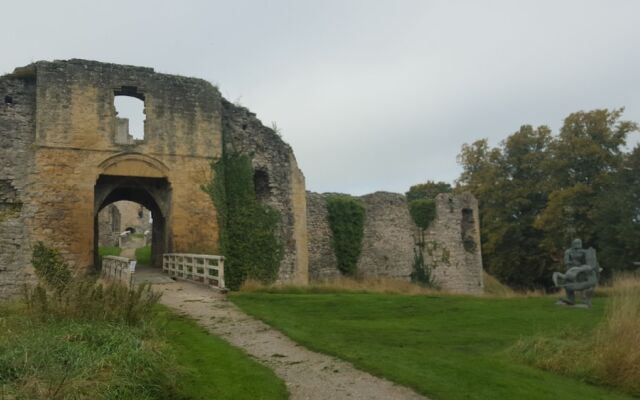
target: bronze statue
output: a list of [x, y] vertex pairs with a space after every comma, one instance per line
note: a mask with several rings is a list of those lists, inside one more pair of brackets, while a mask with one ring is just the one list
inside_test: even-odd
[[590, 307], [594, 290], [598, 282], [601, 269], [598, 264], [595, 249], [591, 248], [585, 249], [582, 248], [582, 241], [579, 239], [574, 239], [570, 248], [565, 251], [564, 262], [566, 269], [565, 273], [554, 272], [552, 279], [556, 287], [564, 288], [567, 295], [567, 299], [561, 299], [560, 302], [567, 305], [576, 305], [575, 294], [576, 291], [581, 291], [584, 303], [586, 306]]

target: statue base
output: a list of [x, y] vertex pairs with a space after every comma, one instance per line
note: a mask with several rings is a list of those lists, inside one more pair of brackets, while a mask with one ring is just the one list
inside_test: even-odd
[[587, 304], [581, 303], [574, 303], [566, 299], [559, 299], [555, 304], [560, 306], [576, 308], [587, 308], [585, 309], [591, 308], [591, 306]]

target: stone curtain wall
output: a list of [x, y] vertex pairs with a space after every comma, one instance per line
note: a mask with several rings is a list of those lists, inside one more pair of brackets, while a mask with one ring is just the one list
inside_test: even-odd
[[[482, 263], [480, 245], [477, 202], [472, 195], [466, 193], [459, 195], [441, 194], [436, 198], [437, 210], [436, 218], [425, 234], [426, 247], [425, 252], [425, 263], [432, 267], [433, 275], [442, 288], [453, 292], [478, 294], [483, 292], [482, 273]], [[372, 277], [384, 276], [408, 280], [413, 270], [414, 240], [419, 231], [413, 222], [409, 213], [405, 195], [385, 192], [377, 192], [360, 197], [366, 209], [362, 251], [358, 264], [358, 272], [361, 276]], [[334, 278], [340, 276], [331, 244], [332, 238], [327, 219], [327, 213], [324, 195], [308, 192], [307, 197], [309, 240], [309, 272], [311, 279], [320, 280]], [[475, 243], [475, 249], [471, 251], [466, 250], [463, 240], [463, 233]], [[475, 216], [473, 220], [463, 220], [463, 214]]]
[[358, 264], [358, 271], [364, 276], [376, 277], [381, 276], [399, 278], [408, 280], [412, 271], [414, 234], [416, 229], [411, 218], [405, 197], [400, 194], [385, 192], [378, 192], [360, 197], [365, 207], [365, 221], [362, 251]]
[[22, 284], [31, 280], [30, 256], [31, 250], [29, 234], [26, 228], [26, 221], [33, 216], [34, 210], [29, 204], [25, 194], [33, 159], [32, 147], [35, 133], [35, 76], [28, 75], [23, 76], [12, 75], [0, 77], [0, 298], [16, 295]]
[[276, 209], [282, 215], [278, 237], [283, 245], [284, 252], [278, 277], [279, 282], [293, 282], [306, 284], [308, 280], [307, 239], [306, 219], [307, 215], [304, 176], [298, 167], [292, 150], [275, 131], [261, 124], [255, 114], [245, 108], [223, 100], [223, 127], [225, 146], [225, 151], [241, 153], [250, 156], [255, 173], [254, 180], [257, 198], [262, 202]]
[[311, 192], [307, 192], [307, 221], [309, 245], [309, 276], [311, 280], [324, 280], [339, 277], [340, 273], [338, 269], [336, 256], [332, 246], [332, 234], [328, 220], [328, 213], [326, 205], [325, 196], [322, 194]]

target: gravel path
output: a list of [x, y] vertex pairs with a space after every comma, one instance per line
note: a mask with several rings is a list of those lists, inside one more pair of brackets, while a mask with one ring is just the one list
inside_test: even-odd
[[426, 399], [411, 390], [356, 369], [351, 364], [326, 355], [310, 351], [292, 341], [281, 333], [258, 320], [245, 314], [222, 295], [201, 285], [185, 282], [175, 282], [164, 284], [155, 284], [155, 288], [163, 292], [162, 303], [193, 318], [212, 333], [223, 338], [235, 346], [241, 348], [260, 362], [270, 368], [286, 383], [292, 400], [382, 399]]

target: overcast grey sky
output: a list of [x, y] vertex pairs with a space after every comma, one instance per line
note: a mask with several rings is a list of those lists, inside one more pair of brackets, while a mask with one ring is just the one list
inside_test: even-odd
[[[199, 77], [218, 85], [224, 96], [253, 110], [266, 126], [276, 122], [285, 140], [292, 145], [310, 190], [361, 194], [378, 190], [405, 192], [411, 184], [431, 180], [453, 181], [461, 171], [455, 160], [462, 144], [487, 136], [494, 145], [524, 124], [549, 125], [557, 132], [563, 118], [573, 111], [626, 106], [625, 118], [640, 122], [640, 1], [415, 1], [405, 0], [383, 1], [132, 1], [2, 1], [2, 37], [0, 44], [0, 74], [37, 60], [80, 58], [153, 67], [160, 72]], [[633, 134], [632, 143], [638, 142], [638, 134]]]

